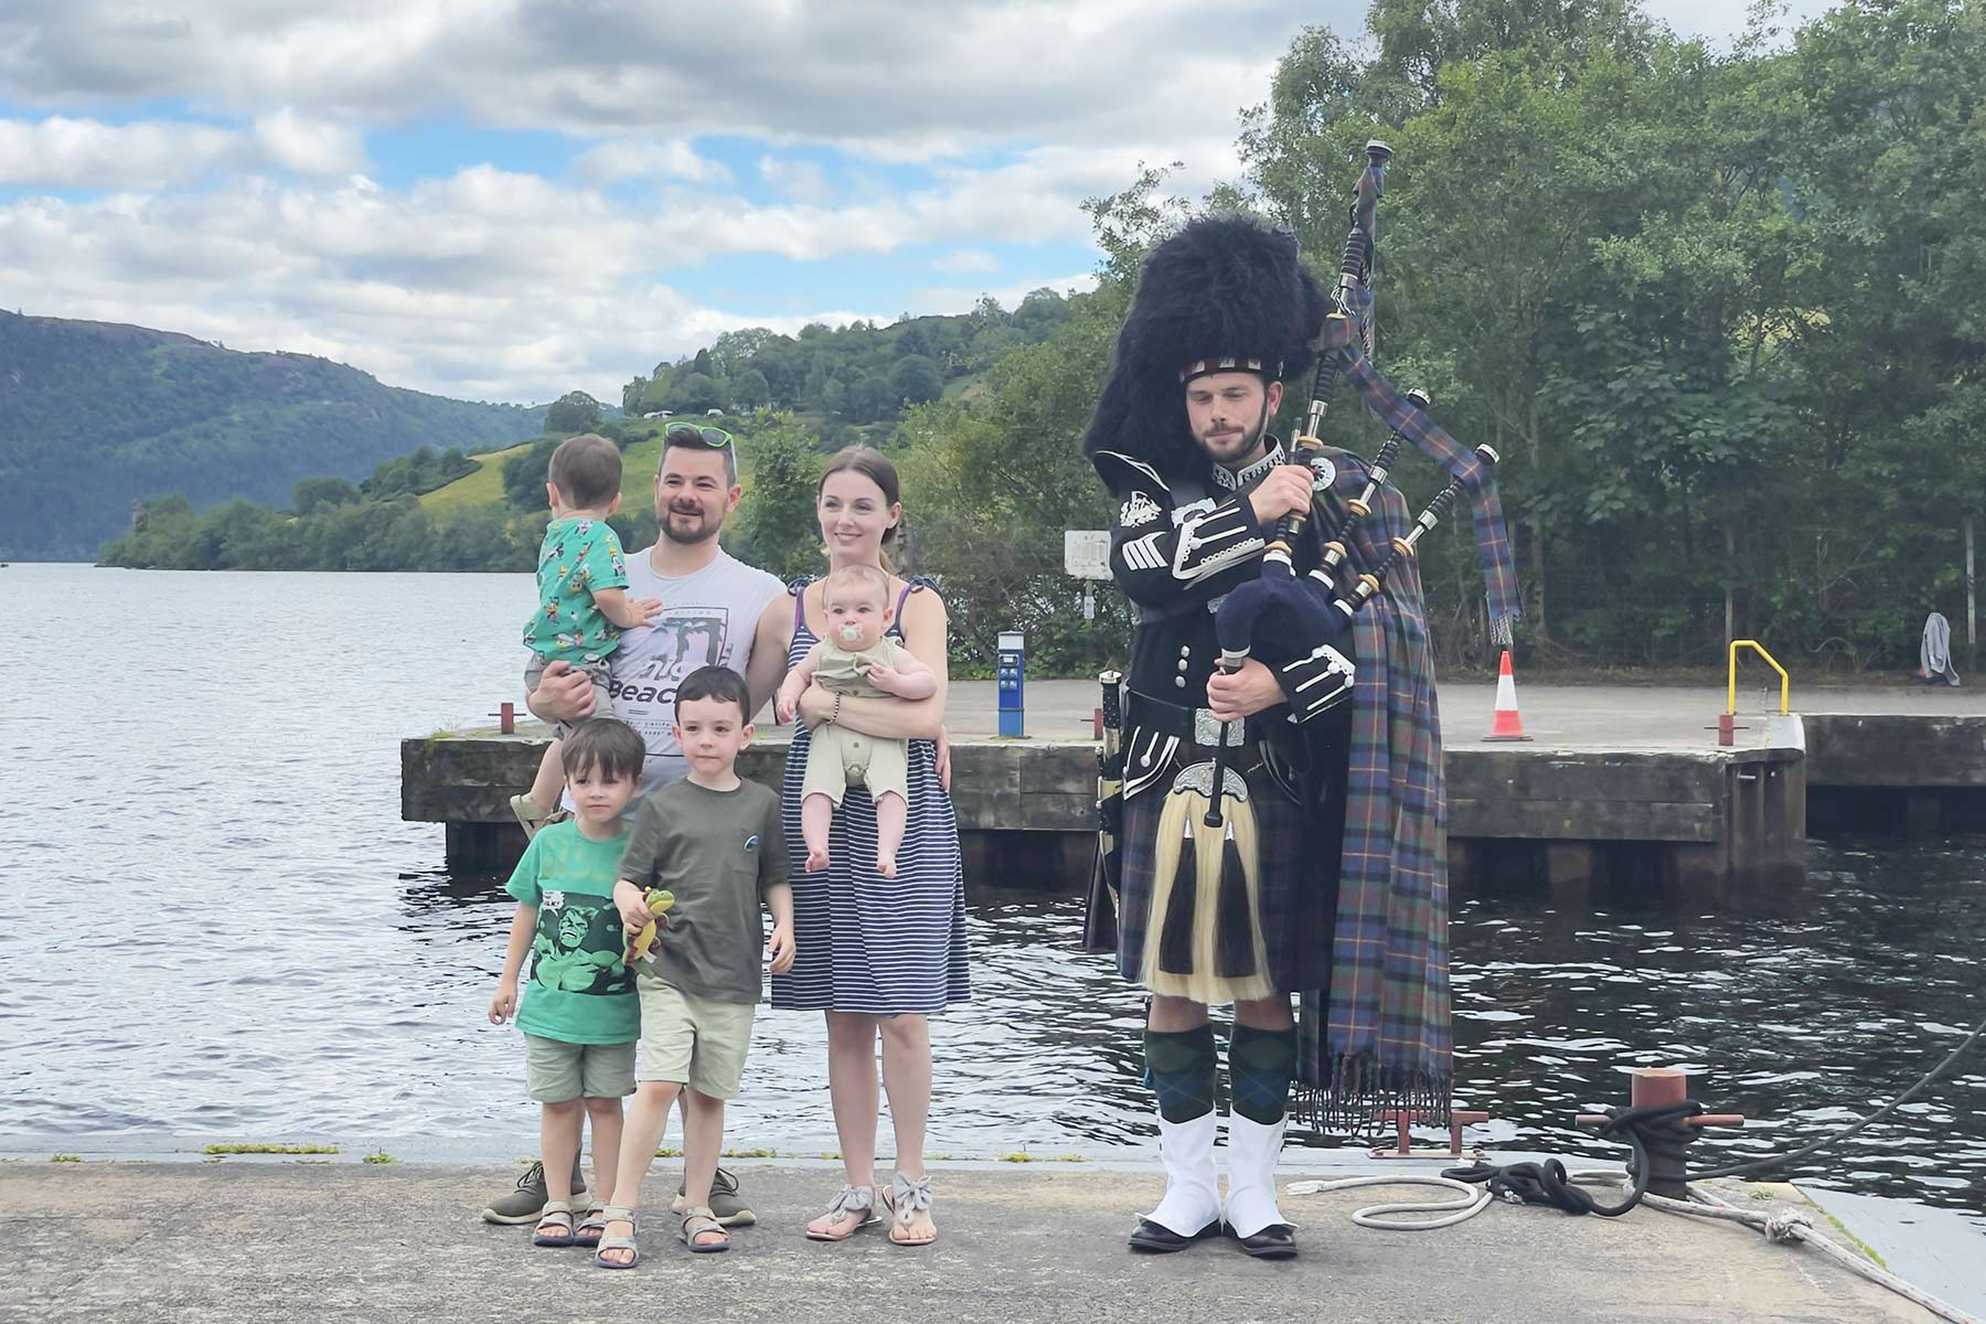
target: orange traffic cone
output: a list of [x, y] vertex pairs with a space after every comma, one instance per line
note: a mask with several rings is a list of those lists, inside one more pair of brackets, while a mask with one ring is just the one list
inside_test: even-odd
[[1487, 741], [1528, 741], [1532, 738], [1524, 733], [1516, 698], [1510, 651], [1506, 649], [1502, 651], [1492, 727], [1490, 731], [1483, 739]]

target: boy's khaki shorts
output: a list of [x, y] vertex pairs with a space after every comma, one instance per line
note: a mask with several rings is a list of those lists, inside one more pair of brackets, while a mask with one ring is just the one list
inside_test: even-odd
[[[609, 692], [608, 680], [610, 664], [607, 660], [594, 663], [573, 663], [574, 668], [588, 674], [594, 693], [593, 717], [613, 717], [614, 713]], [[545, 659], [534, 654], [524, 673], [525, 689], [527, 696], [534, 694], [540, 683], [548, 664]], [[576, 728], [576, 723], [560, 721], [554, 724], [555, 734], [562, 739], [569, 737]]]
[[635, 1077], [640, 1083], [663, 1082], [683, 1083], [712, 1099], [736, 1097], [749, 1048], [755, 1009], [754, 1005], [718, 1001], [687, 994], [653, 976], [642, 974], [636, 978], [641, 1007], [641, 1035], [635, 1063]]
[[610, 1044], [576, 1044], [525, 1034], [528, 1096], [542, 1103], [561, 1103], [577, 1098], [619, 1098], [635, 1093], [635, 1043]]

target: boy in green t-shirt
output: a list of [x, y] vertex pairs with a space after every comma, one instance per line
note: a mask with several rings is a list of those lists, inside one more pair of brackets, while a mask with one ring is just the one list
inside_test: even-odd
[[[612, 897], [630, 939], [650, 922], [646, 890], [657, 886], [674, 894], [666, 931], [651, 955], [635, 963], [641, 1008], [636, 1096], [595, 1262], [605, 1268], [628, 1269], [636, 1264], [635, 1213], [639, 1189], [678, 1095], [685, 1099], [682, 1241], [695, 1252], [728, 1250], [730, 1238], [709, 1207], [711, 1185], [722, 1144], [724, 1106], [738, 1090], [760, 993], [762, 949], [776, 975], [790, 969], [794, 957], [793, 912], [778, 798], [765, 786], [739, 778], [734, 762], [753, 734], [746, 681], [727, 667], [709, 665], [687, 675], [677, 690], [675, 733], [689, 767], [687, 777], [646, 794], [638, 810]], [[769, 944], [763, 930], [761, 902], [774, 918]]]
[[[546, 491], [553, 516], [542, 542], [537, 572], [540, 605], [524, 629], [523, 641], [533, 654], [524, 676], [527, 695], [535, 691], [549, 662], [563, 661], [587, 673], [593, 683], [596, 717], [611, 715], [608, 687], [609, 660], [620, 644], [620, 630], [645, 625], [662, 609], [660, 601], [627, 598], [628, 581], [622, 547], [606, 519], [619, 509], [622, 462], [618, 448], [605, 437], [585, 433], [563, 441], [550, 458]], [[557, 738], [546, 751], [530, 792], [510, 798], [511, 808], [530, 837], [557, 811], [563, 774]], [[569, 723], [559, 723], [555, 734], [561, 739], [572, 733]]]
[[[532, 839], [505, 888], [519, 903], [510, 931], [504, 969], [488, 1012], [492, 1023], [501, 1024], [514, 1013], [525, 1038], [529, 1095], [541, 1103], [541, 1161], [548, 1194], [532, 1240], [537, 1246], [597, 1245], [605, 1224], [597, 1209], [575, 1226], [571, 1187], [583, 1121], [591, 1119], [594, 1157], [594, 1191], [601, 1204], [613, 1203], [622, 1129], [621, 1099], [635, 1090], [635, 1043], [639, 1035], [640, 1011], [633, 973], [625, 963], [621, 920], [612, 896], [628, 834], [620, 818], [636, 786], [645, 752], [641, 739], [629, 726], [608, 717], [581, 722], [562, 746], [563, 764], [575, 807], [574, 818], [547, 827]], [[527, 952], [532, 956], [529, 994], [519, 1011], [518, 977]]]

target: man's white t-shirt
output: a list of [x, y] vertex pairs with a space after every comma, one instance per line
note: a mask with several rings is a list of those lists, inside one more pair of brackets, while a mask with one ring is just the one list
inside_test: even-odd
[[643, 793], [684, 776], [688, 768], [673, 734], [675, 693], [683, 677], [705, 665], [723, 665], [743, 675], [748, 667], [758, 621], [768, 603], [786, 594], [785, 586], [771, 574], [741, 562], [720, 548], [713, 562], [687, 576], [667, 579], [654, 572], [648, 548], [626, 557], [629, 599], [658, 598], [663, 608], [649, 625], [623, 630], [620, 645], [609, 661], [610, 715], [629, 724], [642, 738], [647, 751], [640, 785]]

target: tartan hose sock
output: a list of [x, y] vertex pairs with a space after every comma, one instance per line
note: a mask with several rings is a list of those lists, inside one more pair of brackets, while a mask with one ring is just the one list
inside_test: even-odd
[[1146, 1067], [1144, 1081], [1155, 1093], [1161, 1117], [1168, 1122], [1183, 1123], [1213, 1112], [1216, 1059], [1214, 1034], [1211, 1025], [1203, 1025], [1189, 1031], [1161, 1032], [1148, 1029], [1145, 1033]]
[[1265, 1030], [1237, 1023], [1232, 1029], [1229, 1051], [1229, 1068], [1232, 1091], [1232, 1112], [1264, 1126], [1280, 1122], [1285, 1116], [1296, 1058], [1296, 1031], [1294, 1027], [1278, 1030]]

